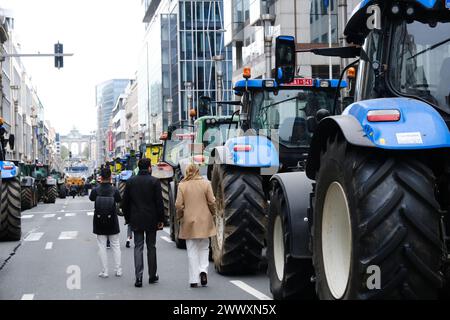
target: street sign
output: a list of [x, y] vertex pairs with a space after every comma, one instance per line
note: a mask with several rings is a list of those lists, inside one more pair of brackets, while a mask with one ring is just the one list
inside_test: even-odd
[[450, 0], [445, 0], [445, 4], [446, 8], [450, 9]]

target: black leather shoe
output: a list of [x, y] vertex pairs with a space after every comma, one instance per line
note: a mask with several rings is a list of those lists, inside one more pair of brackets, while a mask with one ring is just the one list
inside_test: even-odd
[[205, 272], [201, 272], [200, 275], [201, 284], [202, 286], [206, 286], [207, 284], [207, 274]]
[[155, 277], [151, 277], [149, 280], [149, 284], [152, 284], [158, 282], [159, 278], [159, 277], [157, 274]]
[[130, 241], [126, 241], [126, 248], [130, 248]]
[[196, 283], [191, 283], [190, 286], [192, 288], [197, 288], [198, 286], [198, 284]]
[[135, 286], [136, 287], [142, 287], [142, 279], [138, 279], [140, 278], [136, 279]]

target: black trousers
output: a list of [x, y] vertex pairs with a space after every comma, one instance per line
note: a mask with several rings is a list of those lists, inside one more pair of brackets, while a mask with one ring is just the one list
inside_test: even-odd
[[147, 258], [149, 277], [152, 278], [156, 276], [157, 270], [156, 244], [156, 230], [154, 231], [133, 231], [134, 235], [134, 245], [135, 243], [134, 252], [135, 272], [136, 278], [142, 279], [144, 268], [144, 261], [143, 257], [144, 245], [144, 234], [147, 248]]

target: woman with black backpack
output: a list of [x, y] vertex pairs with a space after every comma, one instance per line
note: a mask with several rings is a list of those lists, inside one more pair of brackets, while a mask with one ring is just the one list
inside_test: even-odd
[[122, 276], [121, 259], [121, 254], [119, 240], [120, 229], [117, 212], [118, 204], [121, 200], [119, 190], [111, 184], [111, 172], [109, 168], [103, 168], [101, 171], [101, 184], [92, 191], [89, 197], [90, 200], [95, 202], [95, 205], [93, 221], [93, 232], [97, 235], [97, 239], [100, 257], [103, 269], [98, 276], [106, 279], [108, 276], [108, 271], [106, 245], [108, 238], [113, 252], [113, 256], [115, 265], [115, 275], [118, 277]]

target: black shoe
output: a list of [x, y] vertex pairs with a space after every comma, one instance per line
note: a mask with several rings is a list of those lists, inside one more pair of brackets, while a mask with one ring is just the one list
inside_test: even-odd
[[205, 272], [201, 272], [200, 275], [201, 284], [202, 286], [206, 286], [207, 284], [207, 274]]
[[136, 279], [135, 286], [136, 287], [142, 287], [142, 279]]
[[151, 277], [149, 280], [149, 284], [152, 284], [158, 282], [159, 278], [159, 277], [157, 274], [155, 277]]
[[128, 239], [126, 242], [126, 248], [130, 248], [130, 242]]
[[110, 243], [110, 242], [111, 241], [107, 240], [106, 248], [109, 249], [111, 248]]
[[192, 288], [197, 288], [198, 286], [198, 284], [196, 283], [191, 283], [190, 286]]

